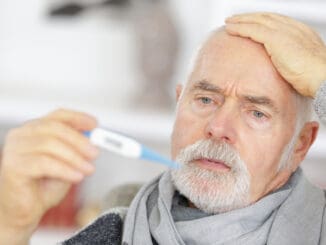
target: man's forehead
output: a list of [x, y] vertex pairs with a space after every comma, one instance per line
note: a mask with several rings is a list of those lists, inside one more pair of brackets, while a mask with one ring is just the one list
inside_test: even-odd
[[257, 51], [260, 56], [265, 56], [263, 57], [269, 58], [269, 57], [263, 45], [248, 38], [236, 36], [233, 36], [227, 33], [224, 28], [220, 28], [212, 32], [211, 32], [203, 43], [198, 55], [199, 56], [208, 52], [209, 53], [216, 51], [220, 53], [224, 51], [228, 53], [233, 52], [237, 53], [250, 49], [253, 55], [257, 55]]
[[187, 85], [190, 86], [201, 81], [205, 81], [209, 84], [215, 85], [223, 90], [232, 83], [240, 87], [243, 94], [263, 96], [269, 95], [274, 97], [277, 96], [289, 96], [289, 93], [293, 94], [293, 89], [279, 74], [273, 65], [271, 60], [263, 46], [246, 38], [234, 37], [229, 35], [223, 30], [219, 30], [218, 32], [211, 34], [199, 52]]

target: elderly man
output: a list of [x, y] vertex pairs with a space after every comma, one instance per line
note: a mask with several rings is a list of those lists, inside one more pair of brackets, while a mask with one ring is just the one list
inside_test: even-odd
[[[234, 16], [226, 20], [226, 26], [212, 33], [197, 54], [192, 71], [186, 84], [177, 88], [178, 101], [176, 119], [172, 136], [172, 158], [183, 164], [180, 169], [166, 172], [141, 189], [124, 215], [116, 211], [104, 215], [63, 244], [158, 244], [269, 244], [273, 245], [304, 244], [326, 244], [325, 192], [313, 186], [305, 179], [299, 167], [318, 133], [318, 123], [311, 120], [311, 97], [315, 98], [314, 107], [321, 120], [325, 122], [326, 107], [326, 48], [320, 38], [307, 26], [287, 17], [269, 13], [257, 13]], [[38, 222], [46, 210], [56, 204], [65, 194], [71, 183], [77, 182], [94, 171], [94, 167], [89, 163], [99, 153], [79, 131], [90, 130], [96, 126], [96, 119], [84, 114], [65, 110], [60, 110], [11, 131], [8, 135], [3, 153], [0, 181], [0, 244], [26, 244]]]

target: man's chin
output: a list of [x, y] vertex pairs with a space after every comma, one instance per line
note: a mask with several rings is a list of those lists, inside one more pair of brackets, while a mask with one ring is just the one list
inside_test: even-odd
[[215, 214], [229, 211], [247, 206], [248, 202], [247, 203], [249, 188], [248, 179], [242, 177], [241, 180], [229, 169], [218, 170], [200, 166], [197, 162], [192, 162], [178, 170], [174, 170], [172, 173], [172, 179], [176, 189], [190, 201], [194, 206], [203, 211], [210, 214]]

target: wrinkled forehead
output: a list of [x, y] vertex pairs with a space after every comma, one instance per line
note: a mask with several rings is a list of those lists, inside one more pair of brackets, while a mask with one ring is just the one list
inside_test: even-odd
[[273, 64], [263, 45], [246, 38], [231, 36], [226, 33], [222, 28], [210, 35], [198, 52], [188, 81], [185, 87], [190, 87], [199, 82], [204, 80], [218, 86], [223, 90], [231, 84], [236, 84], [240, 93], [271, 97], [280, 104], [295, 102], [295, 91], [281, 76], [276, 69]]

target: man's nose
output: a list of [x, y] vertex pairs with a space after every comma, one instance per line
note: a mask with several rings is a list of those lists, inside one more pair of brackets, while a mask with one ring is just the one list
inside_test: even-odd
[[207, 138], [212, 139], [219, 141], [225, 141], [226, 143], [233, 144], [235, 143], [237, 129], [238, 120], [239, 122], [238, 114], [235, 109], [230, 107], [230, 106], [223, 105], [223, 106], [219, 108], [210, 116], [206, 125], [205, 132]]

